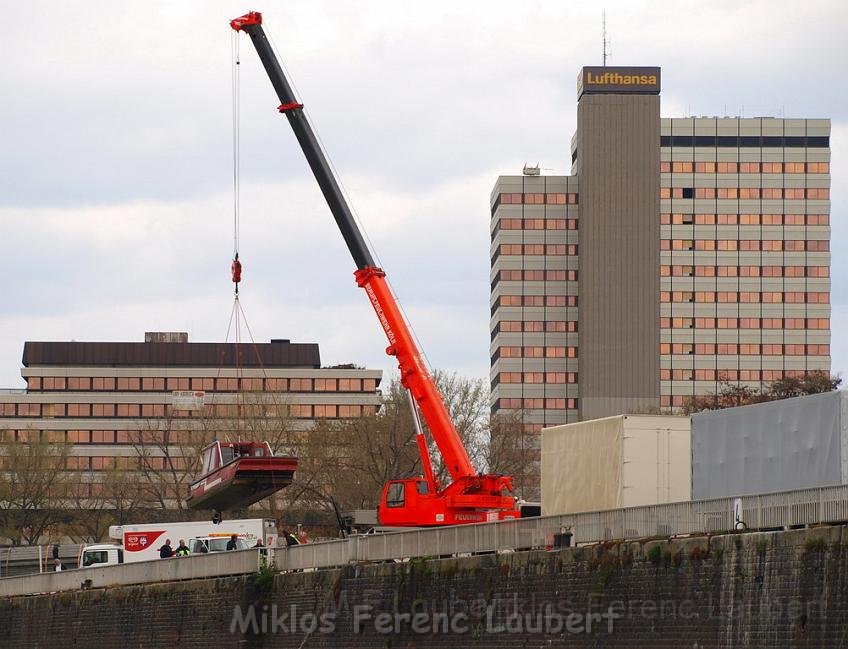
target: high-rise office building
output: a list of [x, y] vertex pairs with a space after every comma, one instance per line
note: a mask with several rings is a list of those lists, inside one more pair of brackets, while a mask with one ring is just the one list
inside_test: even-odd
[[499, 177], [491, 194], [491, 372], [493, 413], [520, 409], [531, 433], [546, 426], [617, 414], [683, 406], [688, 397], [715, 392], [723, 380], [757, 387], [783, 376], [830, 369], [829, 285], [829, 119], [660, 118], [660, 68], [584, 68], [579, 76], [577, 130], [572, 141], [572, 176], [543, 176], [534, 168], [520, 175]]

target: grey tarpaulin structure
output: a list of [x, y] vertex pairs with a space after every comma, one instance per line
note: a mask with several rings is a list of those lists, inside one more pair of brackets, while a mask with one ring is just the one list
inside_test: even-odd
[[697, 500], [748, 494], [764, 493], [848, 483], [848, 392], [831, 392], [722, 410], [704, 412], [692, 415], [692, 499]]

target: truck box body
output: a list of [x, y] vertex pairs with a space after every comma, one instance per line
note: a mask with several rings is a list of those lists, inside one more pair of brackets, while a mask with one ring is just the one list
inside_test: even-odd
[[[242, 519], [225, 521], [215, 524], [209, 521], [177, 522], [157, 523], [117, 526], [111, 526], [108, 531], [111, 538], [120, 542], [121, 553], [123, 562], [128, 563], [159, 559], [159, 549], [167, 539], [171, 540], [172, 549], [176, 550], [179, 540], [183, 539], [192, 548], [191, 540], [198, 538], [217, 538], [228, 539], [234, 534], [245, 540], [250, 548], [261, 539], [265, 546], [275, 547], [277, 543], [277, 533], [275, 521], [266, 519]], [[99, 544], [85, 547], [81, 559], [81, 567], [87, 567], [91, 565], [103, 565], [103, 557], [111, 564], [113, 559], [117, 562], [118, 552], [105, 552], [106, 546]], [[92, 555], [86, 559], [86, 552]]]
[[848, 392], [838, 391], [721, 410], [703, 412], [692, 415], [692, 497], [697, 500], [820, 487], [848, 483]]
[[543, 429], [541, 455], [542, 515], [552, 515], [690, 500], [690, 418], [681, 416], [621, 415]]

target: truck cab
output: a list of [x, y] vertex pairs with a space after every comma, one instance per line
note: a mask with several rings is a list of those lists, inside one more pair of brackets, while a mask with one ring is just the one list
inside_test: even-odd
[[110, 544], [95, 544], [86, 546], [81, 554], [79, 566], [81, 568], [98, 567], [110, 565], [116, 565], [124, 563], [123, 549], [121, 546]]
[[[229, 542], [231, 537], [209, 536], [194, 538], [189, 540], [188, 545], [192, 555], [227, 551], [227, 543]], [[237, 538], [237, 544], [236, 549], [241, 550], [248, 549], [253, 546], [249, 544], [247, 540], [243, 538]]]

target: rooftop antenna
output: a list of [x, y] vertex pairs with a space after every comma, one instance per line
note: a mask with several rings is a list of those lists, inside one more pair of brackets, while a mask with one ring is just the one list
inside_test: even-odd
[[606, 22], [605, 9], [602, 14], [602, 52], [603, 66], [606, 67], [608, 58], [610, 54], [609, 41], [606, 28]]

